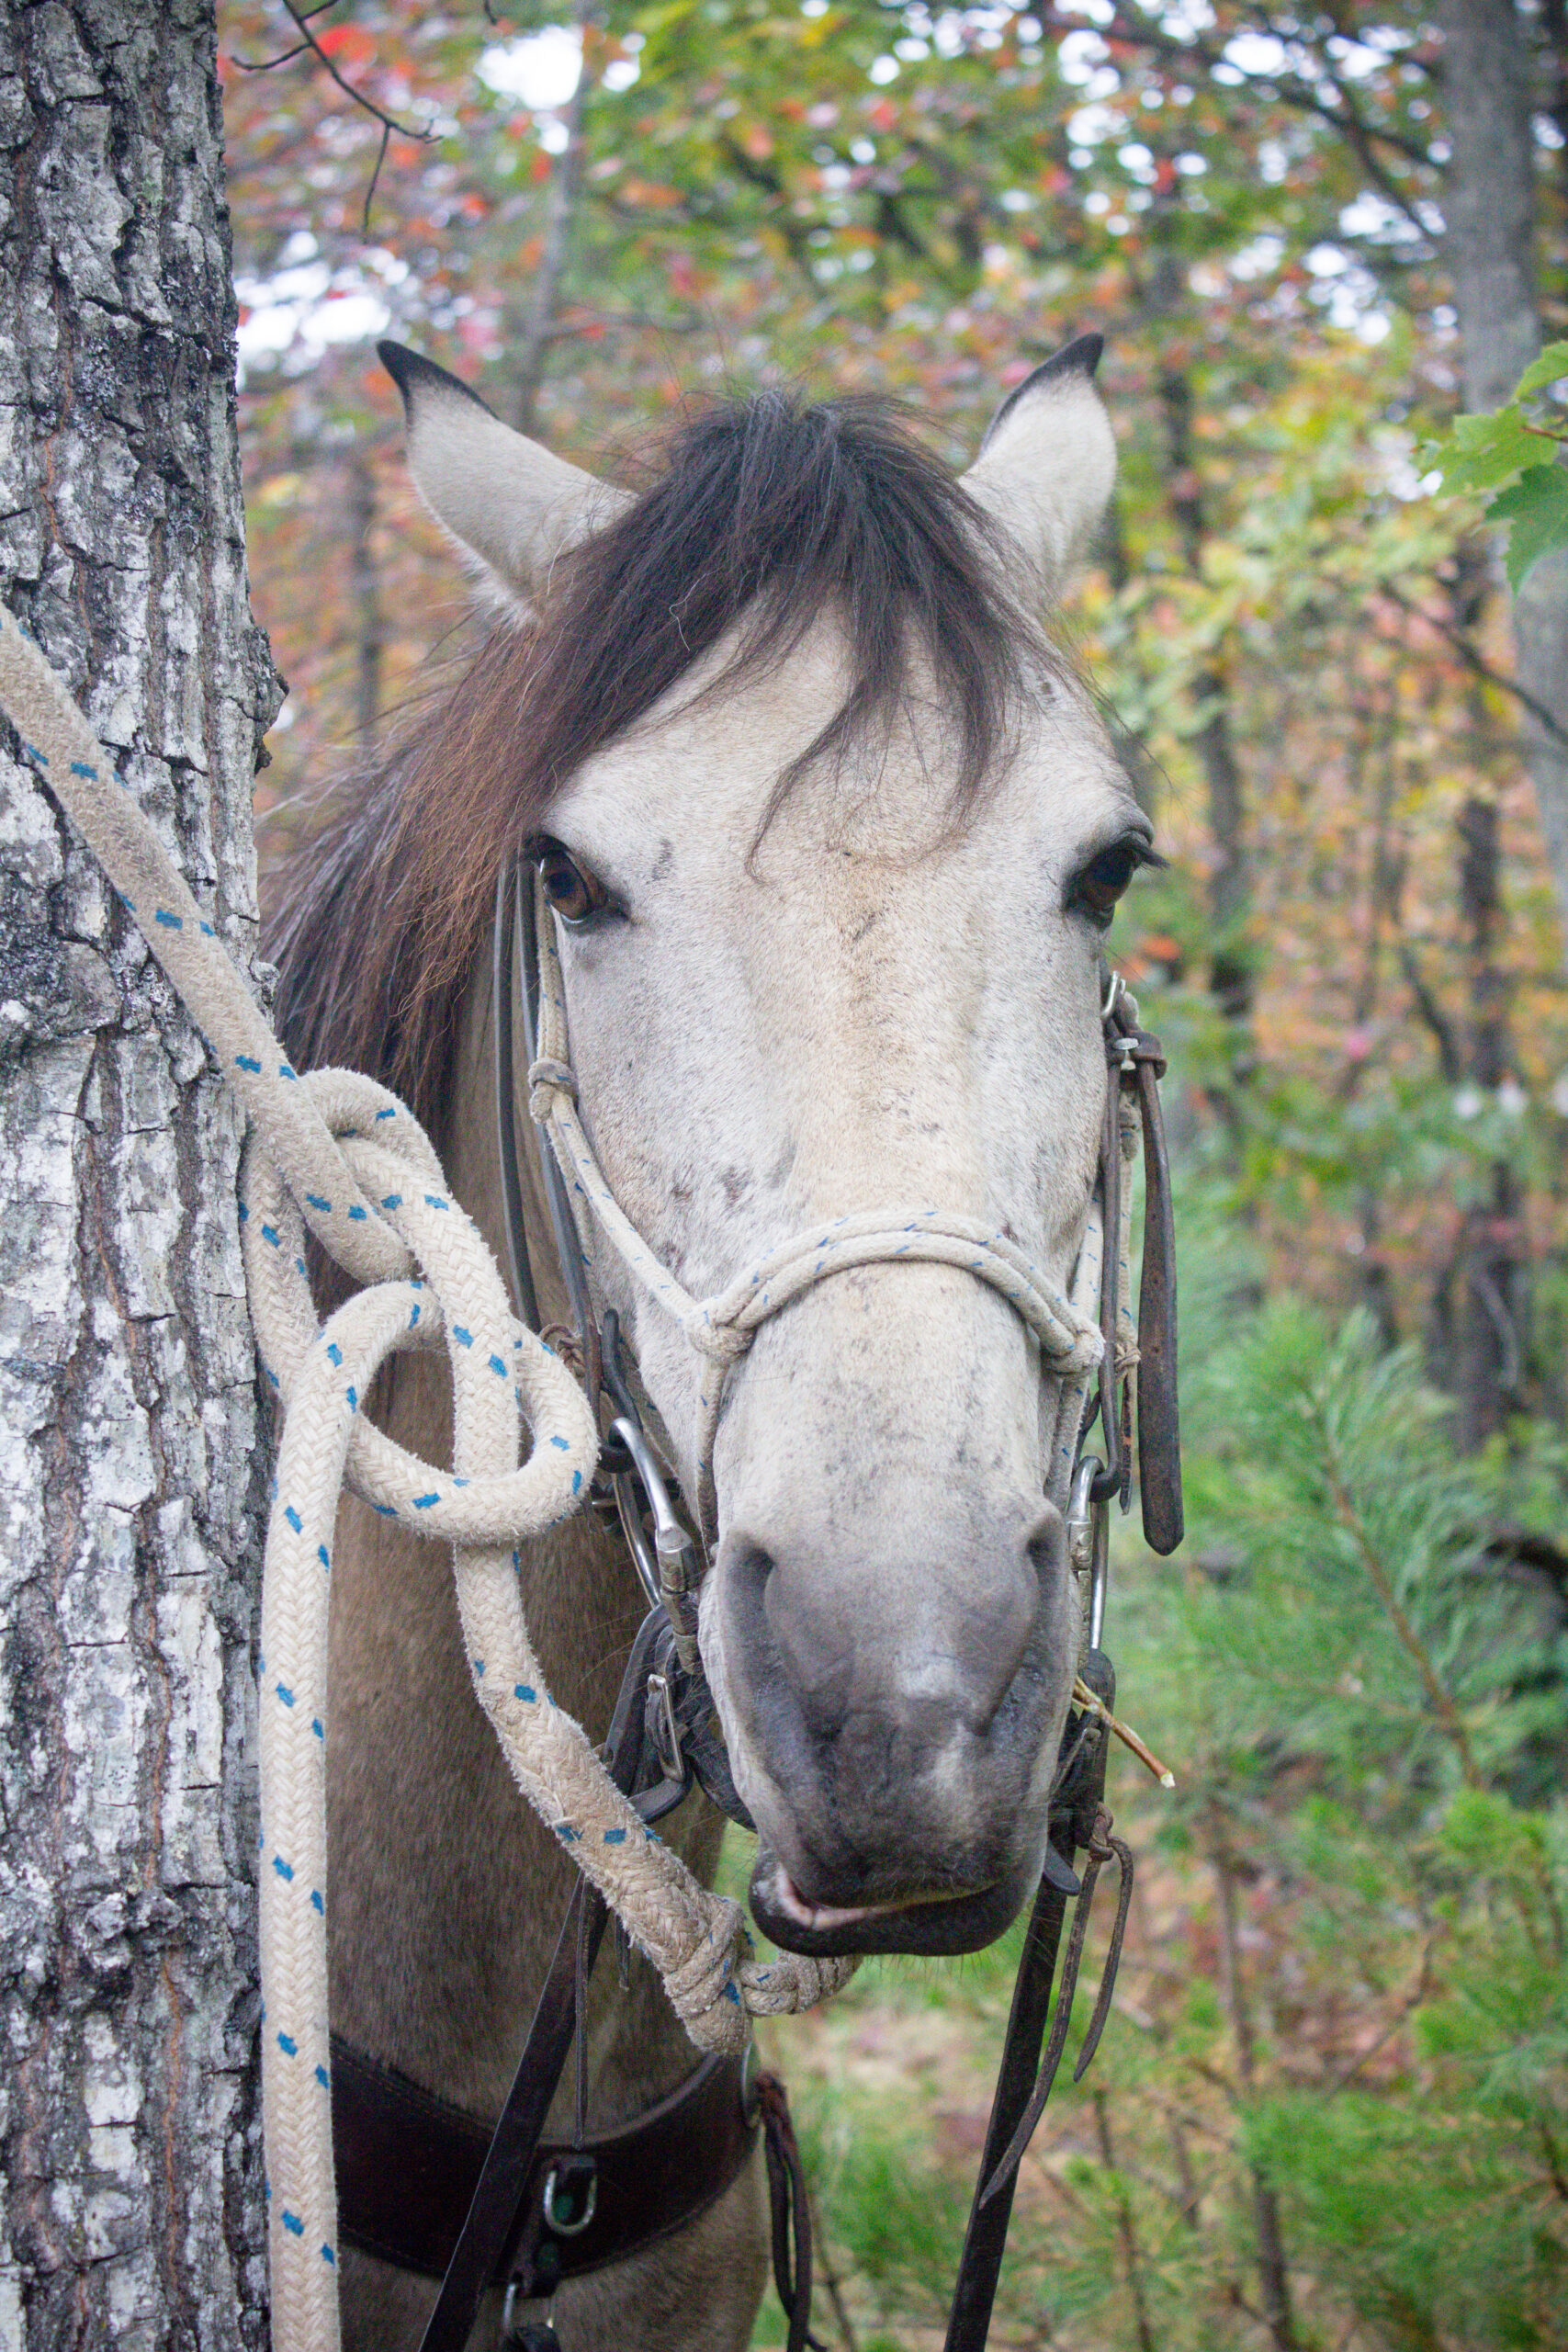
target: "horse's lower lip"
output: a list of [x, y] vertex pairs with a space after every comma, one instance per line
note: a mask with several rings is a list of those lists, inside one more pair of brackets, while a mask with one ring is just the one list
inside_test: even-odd
[[760, 1852], [750, 1892], [752, 1911], [760, 1927], [784, 1949], [818, 1956], [840, 1956], [855, 1952], [895, 1951], [949, 1953], [982, 1949], [1009, 1925], [1021, 1896], [998, 1884], [968, 1891], [933, 1890], [890, 1902], [853, 1907], [814, 1904], [803, 1896], [775, 1856]]
[[773, 1882], [773, 1899], [779, 1910], [800, 1928], [814, 1931], [829, 1931], [861, 1922], [899, 1905], [876, 1905], [844, 1907], [814, 1904], [800, 1894], [782, 1864], [776, 1868]]

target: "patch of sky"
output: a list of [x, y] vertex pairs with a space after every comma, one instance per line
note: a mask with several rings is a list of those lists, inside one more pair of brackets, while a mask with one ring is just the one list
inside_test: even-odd
[[874, 85], [886, 85], [897, 79], [900, 70], [898, 61], [891, 55], [884, 54], [874, 60], [868, 70], [868, 78]]
[[[1214, 28], [1217, 20], [1213, 10], [1205, 0], [1185, 0], [1185, 4], [1162, 12], [1161, 28], [1165, 34], [1176, 40], [1190, 41]], [[1114, 12], [1108, 9], [1107, 16]]]
[[1381, 28], [1369, 28], [1366, 36], [1331, 35], [1325, 45], [1339, 74], [1347, 79], [1363, 78], [1386, 65], [1391, 47], [1398, 47], [1398, 36], [1392, 45], [1378, 39]]
[[1145, 185], [1152, 184], [1156, 176], [1156, 166], [1153, 153], [1146, 145], [1136, 141], [1124, 144], [1117, 150], [1118, 161], [1131, 176]]
[[1278, 266], [1284, 251], [1284, 240], [1274, 232], [1265, 232], [1245, 243], [1232, 257], [1229, 266], [1232, 276], [1245, 282], [1267, 275]]
[[1273, 35], [1247, 30], [1233, 36], [1225, 44], [1224, 54], [1227, 62], [1250, 78], [1277, 74], [1286, 70], [1289, 62], [1289, 52], [1284, 42]]
[[1074, 85], [1081, 85], [1089, 82], [1104, 67], [1108, 53], [1106, 45], [1097, 33], [1073, 31], [1064, 36], [1057, 49], [1058, 70], [1064, 81]]
[[477, 69], [479, 79], [499, 95], [513, 97], [532, 111], [552, 111], [566, 105], [574, 94], [581, 74], [581, 34], [567, 26], [550, 26], [535, 32], [487, 46], [480, 53]]
[[236, 334], [242, 382], [248, 368], [280, 361], [289, 373], [315, 366], [331, 345], [365, 340], [384, 333], [393, 320], [389, 294], [410, 277], [408, 265], [391, 253], [372, 247], [357, 254], [352, 263], [334, 266], [321, 256], [316, 241], [309, 232], [296, 232], [285, 244], [276, 268], [265, 277], [243, 276], [236, 279], [236, 294], [246, 314]]
[[[1422, 232], [1407, 212], [1370, 190], [1359, 195], [1339, 213], [1340, 227], [1348, 237], [1383, 246], [1419, 244]], [[1434, 238], [1442, 232], [1441, 218], [1436, 208], [1424, 199], [1415, 199], [1412, 205]]]
[[1073, 148], [1092, 149], [1120, 133], [1122, 125], [1118, 119], [1102, 106], [1093, 105], [1077, 108], [1068, 119], [1067, 133]]

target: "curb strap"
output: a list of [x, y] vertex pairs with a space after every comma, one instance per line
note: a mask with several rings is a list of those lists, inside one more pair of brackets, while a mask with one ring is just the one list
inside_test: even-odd
[[[1120, 1899], [1099, 1996], [1074, 2077], [1079, 2080], [1095, 2053], [1110, 2008], [1132, 1894], [1132, 1858], [1123, 1842], [1111, 1836], [1111, 1817], [1102, 1803], [1110, 1734], [1104, 1720], [1086, 1709], [1068, 1718], [1061, 1747], [1066, 1761], [1054, 1798], [1045, 1861], [1018, 1973], [983, 2155], [956, 2280], [943, 2352], [985, 2352], [1015, 2193], [1018, 2164], [1048, 2099], [1066, 2039], [1092, 1896], [1102, 1863], [1115, 1856], [1121, 1868]], [[1109, 1710], [1114, 1706], [1115, 1672], [1105, 1652], [1092, 1647], [1083, 1661], [1082, 1679]], [[1077, 1908], [1054, 2011], [1051, 1990], [1068, 1904], [1077, 1895]], [[1072, 1866], [1080, 1847], [1089, 1856], [1081, 1884]]]
[[1132, 1854], [1123, 1841], [1111, 1836], [1112, 1817], [1102, 1804], [1097, 1806], [1088, 1855], [1049, 2035], [1033, 2093], [995, 2170], [979, 2189], [977, 2204], [983, 2209], [1011, 2181], [1050, 2097], [1067, 2037], [1089, 1915], [1100, 1871], [1105, 1862], [1115, 1858], [1120, 1869], [1119, 1901], [1095, 2007], [1074, 2073], [1074, 2083], [1080, 2082], [1096, 2052], [1111, 2007], [1133, 1889], [1134, 1867]]
[[788, 2322], [786, 2352], [826, 2352], [809, 2329], [813, 2268], [810, 2208], [798, 2146], [793, 2128], [784, 2085], [777, 2075], [765, 2072], [757, 2074], [753, 2086], [763, 2126], [772, 2233], [773, 2265], [776, 2292]]

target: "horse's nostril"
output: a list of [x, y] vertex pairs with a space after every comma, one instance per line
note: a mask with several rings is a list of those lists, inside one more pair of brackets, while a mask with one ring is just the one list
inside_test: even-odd
[[745, 1543], [738, 1547], [733, 1558], [733, 1574], [755, 1594], [760, 1594], [777, 1565], [773, 1555], [766, 1548], [752, 1543]]

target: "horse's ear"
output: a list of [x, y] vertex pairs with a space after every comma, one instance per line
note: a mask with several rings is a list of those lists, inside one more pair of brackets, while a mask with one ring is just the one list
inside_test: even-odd
[[612, 518], [626, 496], [509, 427], [459, 379], [399, 344], [383, 341], [377, 350], [404, 400], [410, 469], [422, 497], [441, 524], [510, 596], [531, 605], [545, 583], [556, 557]]
[[1082, 335], [1047, 360], [1014, 389], [994, 414], [974, 464], [964, 477], [964, 485], [1019, 546], [1050, 596], [1060, 593], [1102, 517], [1114, 482], [1117, 458], [1109, 419], [1093, 380], [1104, 341], [1094, 334]]

